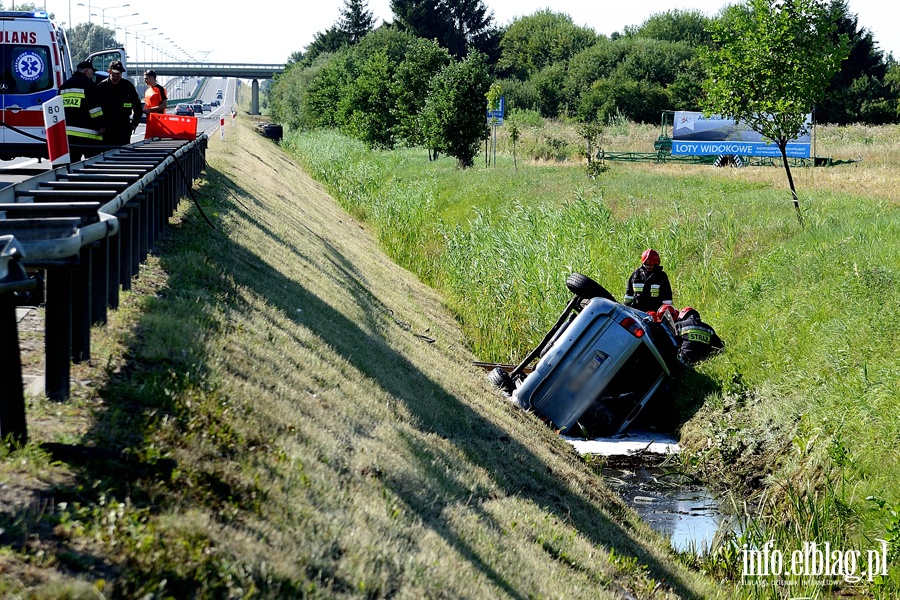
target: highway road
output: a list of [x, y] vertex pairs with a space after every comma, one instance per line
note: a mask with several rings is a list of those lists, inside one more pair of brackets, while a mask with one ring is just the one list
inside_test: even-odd
[[[211, 78], [206, 81], [198, 97], [202, 102], [208, 103], [215, 98], [217, 89], [223, 89], [223, 99], [219, 107], [212, 107], [213, 112], [197, 115], [198, 123], [198, 134], [205, 133], [211, 136], [219, 126], [222, 117], [230, 118], [236, 91], [236, 80], [223, 78]], [[21, 158], [8, 161], [0, 161], [0, 189], [28, 178], [50, 170], [50, 161], [27, 158]], [[132, 141], [138, 141], [145, 138], [145, 124], [140, 124], [132, 137]], [[166, 113], [173, 114], [175, 109], [175, 102], [170, 102]], [[168, 95], [173, 96], [176, 92], [167, 88]], [[143, 92], [143, 84], [139, 88], [139, 93]]]

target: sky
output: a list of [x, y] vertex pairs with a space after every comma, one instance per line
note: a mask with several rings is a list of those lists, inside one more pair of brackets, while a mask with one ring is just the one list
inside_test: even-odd
[[[343, 0], [268, 0], [257, 5], [222, 1], [156, 0], [152, 2], [104, 1], [38, 0], [36, 4], [55, 14], [56, 22], [86, 23], [90, 9], [92, 22], [98, 23], [104, 16], [109, 28], [118, 27], [120, 41], [125, 40], [129, 56], [136, 53], [138, 61], [153, 60], [160, 62], [183, 60], [188, 56], [220, 63], [249, 63], [276, 64], [285, 62], [292, 52], [300, 51], [312, 41], [316, 33], [328, 29], [338, 20], [344, 4]], [[634, 2], [598, 0], [490, 0], [484, 0], [498, 25], [506, 25], [515, 19], [549, 7], [555, 12], [569, 14], [575, 23], [607, 35], [633, 25], [640, 25], [651, 15], [673, 9], [696, 9], [712, 17], [729, 2], [722, 0], [641, 0]], [[900, 59], [900, 4], [889, 0], [849, 0], [850, 11], [859, 16], [859, 26], [871, 31], [880, 49]], [[390, 0], [368, 0], [368, 7], [379, 22], [392, 20]], [[135, 47], [135, 32], [139, 41]]]

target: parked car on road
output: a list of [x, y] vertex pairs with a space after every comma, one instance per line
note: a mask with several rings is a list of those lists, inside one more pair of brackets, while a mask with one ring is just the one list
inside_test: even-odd
[[175, 111], [175, 115], [182, 116], [196, 116], [192, 106], [188, 104], [181, 103], [177, 105]]
[[220, 106], [221, 103], [219, 99], [215, 99], [210, 102], [210, 106], [214, 106], [216, 107]]
[[[532, 410], [556, 429], [569, 435], [597, 437], [622, 433], [631, 425], [651, 398], [666, 387], [671, 371], [677, 363], [675, 335], [669, 323], [655, 321], [652, 316], [616, 302], [612, 295], [598, 283], [579, 273], [572, 273], [565, 284], [574, 295], [557, 321], [538, 346], [517, 366], [509, 371], [499, 366], [489, 373], [489, 380], [515, 401], [523, 409]], [[525, 373], [536, 357], [538, 362], [526, 377]]]
[[193, 109], [195, 114], [201, 114], [204, 112], [202, 103], [194, 103], [192, 106]]
[[208, 103], [203, 103], [203, 108], [204, 112], [212, 112], [212, 108], [210, 104]]

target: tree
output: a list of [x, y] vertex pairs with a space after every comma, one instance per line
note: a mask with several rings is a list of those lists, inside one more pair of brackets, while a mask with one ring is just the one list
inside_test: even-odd
[[339, 110], [344, 116], [341, 120], [341, 128], [343, 132], [364, 142], [370, 147], [391, 149], [394, 145], [393, 137], [396, 121], [393, 98], [390, 85], [392, 77], [391, 72], [395, 65], [389, 60], [387, 51], [383, 49], [367, 57], [354, 81], [346, 88], [346, 92], [339, 102]]
[[712, 23], [711, 19], [698, 10], [684, 10], [675, 9], [662, 13], [654, 14], [638, 27], [625, 27], [626, 36], [642, 37], [674, 42], [685, 42], [692, 46], [707, 45], [711, 39], [709, 31]]
[[318, 55], [337, 52], [345, 47], [358, 44], [367, 35], [374, 30], [375, 19], [372, 13], [367, 8], [367, 0], [344, 0], [344, 6], [341, 10], [339, 20], [329, 28], [322, 32], [317, 32], [314, 36], [313, 42], [309, 44], [299, 56], [291, 55], [291, 60], [301, 61], [305, 65], [311, 65]]
[[349, 36], [337, 26], [333, 26], [323, 32], [317, 32], [314, 36], [313, 40], [305, 49], [302, 56], [302, 63], [309, 66], [319, 55], [336, 52], [349, 45]]
[[457, 58], [465, 56], [470, 48], [489, 55], [495, 55], [500, 33], [493, 24], [493, 13], [489, 12], [482, 0], [391, 0], [391, 8], [395, 17], [395, 25], [417, 37], [430, 40], [435, 40]]
[[745, 123], [749, 128], [775, 143], [780, 150], [798, 220], [803, 223], [800, 207], [786, 152], [787, 142], [808, 132], [810, 125], [807, 116], [824, 93], [828, 83], [847, 54], [847, 39], [843, 34], [836, 41], [833, 37], [835, 26], [829, 17], [828, 8], [823, 0], [748, 0], [747, 4], [728, 7], [713, 28], [714, 47], [701, 53], [708, 74], [704, 84], [706, 95], [703, 106], [707, 112], [723, 115]]
[[848, 56], [832, 79], [824, 97], [816, 106], [816, 121], [826, 123], [847, 124], [855, 122], [864, 122], [878, 124], [896, 120], [896, 105], [898, 97], [885, 80], [888, 66], [877, 47], [870, 31], [859, 28], [857, 15], [851, 13], [846, 0], [830, 0], [831, 20], [837, 24], [834, 39], [843, 34], [848, 38]]
[[394, 98], [391, 87], [396, 68], [402, 62], [415, 38], [405, 33], [387, 28], [381, 28], [366, 37], [358, 44], [348, 48], [348, 60], [343, 66], [346, 78], [337, 101], [336, 122], [344, 132], [365, 142], [372, 147], [389, 148], [393, 146], [396, 121]]
[[366, 0], [344, 0], [344, 7], [341, 12], [341, 18], [339, 22], [339, 28], [347, 37], [350, 44], [357, 44], [369, 33], [374, 30], [375, 24], [375, 19], [373, 13], [368, 10], [368, 4]]
[[484, 55], [472, 51], [463, 61], [447, 64], [432, 80], [429, 94], [423, 113], [426, 139], [430, 147], [456, 158], [459, 168], [465, 168], [472, 166], [481, 141], [489, 134], [485, 116], [485, 97], [490, 85], [490, 78]]
[[696, 50], [683, 41], [676, 42], [636, 36], [624, 36], [612, 41], [604, 40], [578, 54], [569, 61], [565, 82], [565, 101], [578, 111], [580, 120], [590, 120], [596, 118], [598, 110], [602, 111], [601, 119], [618, 114], [643, 122], [658, 122], [661, 112], [672, 109], [672, 89], [677, 89], [679, 101], [684, 104], [683, 97], [692, 93], [696, 96], [700, 92], [689, 88], [684, 78], [696, 56]]
[[395, 99], [394, 110], [396, 117], [395, 136], [409, 146], [419, 146], [426, 143], [421, 115], [427, 96], [431, 79], [452, 60], [449, 53], [435, 42], [415, 37], [403, 60], [397, 67], [393, 76], [391, 96]]
[[110, 29], [90, 23], [82, 23], [68, 30], [67, 33], [73, 65], [85, 59], [92, 52], [107, 48], [120, 47], [124, 45], [115, 39], [115, 32]]
[[554, 63], [566, 61], [583, 50], [597, 43], [598, 36], [592, 29], [575, 25], [570, 16], [545, 9], [530, 16], [518, 18], [510, 24], [500, 39], [500, 58], [497, 66], [500, 73], [514, 76], [524, 81], [537, 72]]
[[664, 87], [652, 81], [632, 79], [619, 75], [610, 78], [596, 81], [591, 91], [584, 94], [578, 107], [578, 120], [587, 122], [598, 118], [602, 124], [618, 114], [630, 120], [647, 123], [658, 122], [662, 111], [670, 105], [669, 95]]

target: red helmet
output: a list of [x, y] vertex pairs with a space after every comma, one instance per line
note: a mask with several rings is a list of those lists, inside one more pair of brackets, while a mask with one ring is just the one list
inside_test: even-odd
[[696, 313], [699, 317], [699, 313], [695, 308], [688, 306], [684, 306], [678, 314], [678, 320], [684, 319], [686, 316], [692, 312]]
[[658, 309], [657, 314], [661, 320], [665, 314], [670, 314], [674, 320], [677, 316], [677, 310], [670, 304], [664, 304]]
[[660, 257], [658, 253], [653, 249], [647, 249], [642, 253], [641, 258], [642, 264], [654, 265], [658, 266], [660, 263]]

